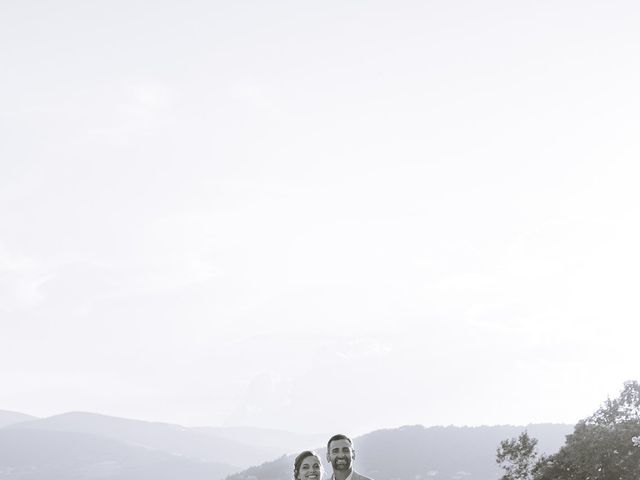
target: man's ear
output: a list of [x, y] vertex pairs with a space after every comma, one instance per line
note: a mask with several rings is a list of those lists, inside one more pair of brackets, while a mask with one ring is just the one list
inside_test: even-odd
[[356, 451], [354, 450], [352, 450], [352, 460], [355, 460], [356, 456]]
[[330, 455], [330, 449], [328, 448], [326, 452], [326, 458], [328, 463], [331, 464]]

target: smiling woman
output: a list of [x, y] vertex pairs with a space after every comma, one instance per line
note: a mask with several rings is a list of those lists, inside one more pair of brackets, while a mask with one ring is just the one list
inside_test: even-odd
[[294, 480], [321, 480], [323, 475], [323, 469], [321, 461], [318, 455], [312, 451], [303, 451], [294, 459], [294, 474], [293, 476]]

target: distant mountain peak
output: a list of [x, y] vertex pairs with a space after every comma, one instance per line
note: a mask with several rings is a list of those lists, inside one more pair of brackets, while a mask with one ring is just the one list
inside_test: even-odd
[[4, 410], [0, 410], [0, 428], [28, 421], [37, 420], [37, 417], [22, 413], [18, 412]]

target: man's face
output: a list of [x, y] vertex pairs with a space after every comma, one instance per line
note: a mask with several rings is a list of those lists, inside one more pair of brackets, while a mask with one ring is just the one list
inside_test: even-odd
[[352, 468], [352, 462], [355, 458], [355, 452], [352, 447], [351, 443], [347, 440], [341, 440], [332, 441], [327, 452], [327, 460], [332, 466], [334, 471], [345, 471]]

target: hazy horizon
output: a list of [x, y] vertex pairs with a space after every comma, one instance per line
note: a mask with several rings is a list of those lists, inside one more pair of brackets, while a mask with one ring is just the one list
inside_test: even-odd
[[640, 378], [636, 356], [640, 309], [635, 298], [640, 286], [639, 164], [640, 4], [630, 1], [593, 2], [427, 1], [224, 2], [60, 1], [51, 4], [11, 0], [0, 5], [0, 132], [0, 408], [42, 417], [73, 410], [185, 425], [245, 425], [299, 432], [363, 432], [402, 425], [522, 425], [530, 423], [575, 423], [619, 392], [625, 380]]
[[[252, 425], [212, 425], [192, 424], [194, 425], [181, 424], [160, 419], [151, 419], [127, 417], [106, 414], [101, 412], [79, 411], [63, 411], [44, 416], [37, 416], [27, 412], [8, 410], [0, 407], [0, 413], [16, 413], [26, 415], [30, 417], [34, 420], [39, 420], [71, 414], [82, 414], [97, 415], [102, 417], [121, 418], [128, 420], [184, 426], [190, 428], [199, 428], [204, 427], [237, 429], [252, 429], [280, 431], [299, 434], [325, 434], [331, 436], [336, 432], [310, 431], [299, 431], [276, 428], [257, 427]], [[340, 431], [340, 433], [346, 433], [354, 437], [360, 436], [378, 430], [394, 429], [405, 427], [420, 426], [426, 428], [445, 428], [449, 427], [462, 428], [490, 427], [513, 426], [542, 425], [574, 425], [571, 423], [541, 422], [537, 423], [509, 424], [496, 424], [492, 425], [482, 424], [474, 425], [438, 424], [430, 425], [416, 424], [390, 425], [377, 427], [372, 430], [357, 432], [344, 432]]]

